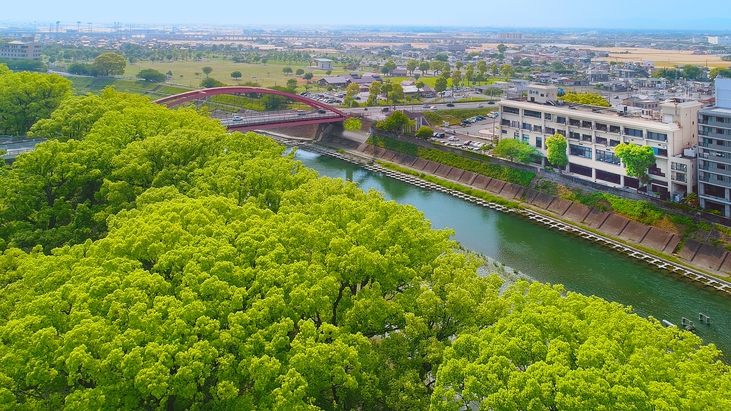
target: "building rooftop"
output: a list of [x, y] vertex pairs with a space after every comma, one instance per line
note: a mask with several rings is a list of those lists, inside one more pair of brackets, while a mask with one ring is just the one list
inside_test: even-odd
[[[503, 98], [501, 102], [516, 102], [526, 106], [534, 106], [537, 110], [558, 109], [570, 115], [571, 111], [579, 112], [590, 116], [595, 115], [596, 120], [606, 116], [618, 117], [622, 118], [626, 121], [651, 122], [668, 128], [672, 130], [679, 129], [678, 125], [673, 122], [669, 123], [665, 123], [661, 121], [661, 117], [658, 115], [652, 118], [645, 116], [634, 115], [632, 112], [617, 111], [617, 109], [610, 107], [604, 107], [585, 105], [574, 103], [559, 102], [544, 104], [529, 101], [524, 97], [519, 98]], [[679, 107], [691, 107], [696, 105], [700, 106], [700, 103], [695, 101], [687, 101], [689, 102], [675, 103]], [[669, 100], [664, 102], [660, 102], [661, 104], [670, 102]]]

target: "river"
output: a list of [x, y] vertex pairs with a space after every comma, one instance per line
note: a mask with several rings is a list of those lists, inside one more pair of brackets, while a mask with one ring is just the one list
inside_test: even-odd
[[[582, 239], [568, 236], [546, 229], [512, 214], [492, 210], [439, 192], [422, 189], [377, 173], [370, 172], [347, 162], [299, 149], [296, 155], [298, 159], [321, 175], [354, 181], [364, 190], [375, 189], [382, 193], [386, 199], [413, 206], [421, 211], [435, 229], [449, 228], [455, 231], [454, 239], [464, 247], [494, 259], [520, 271], [532, 279], [545, 283], [563, 284], [566, 289], [586, 295], [593, 295], [631, 307], [641, 316], [667, 320], [680, 326], [682, 316], [690, 319], [697, 328], [697, 333], [707, 343], [713, 343], [725, 353], [731, 353], [731, 298], [702, 289], [695, 285], [677, 280], [633, 259]], [[697, 316], [701, 312], [711, 317], [711, 326], [700, 323]]]

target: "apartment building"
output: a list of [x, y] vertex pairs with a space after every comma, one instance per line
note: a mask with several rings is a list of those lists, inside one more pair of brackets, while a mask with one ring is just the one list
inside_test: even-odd
[[515, 138], [532, 145], [543, 155], [542, 164], [547, 165], [545, 140], [550, 136], [557, 133], [567, 138], [569, 164], [567, 171], [574, 176], [610, 186], [640, 188], [644, 192], [648, 187], [641, 188], [638, 179], [627, 175], [624, 166], [614, 152], [614, 147], [623, 142], [653, 147], [657, 160], [656, 164], [648, 169], [650, 176], [649, 191], [659, 193], [664, 198], [671, 198], [677, 201], [687, 193], [695, 191], [696, 175], [697, 116], [702, 104], [696, 102], [678, 103], [674, 101], [660, 102], [660, 109], [655, 116], [638, 116], [613, 109], [557, 102], [557, 87], [529, 84], [526, 97], [518, 99], [504, 99], [499, 103], [501, 115], [500, 138]]
[[720, 211], [724, 217], [731, 217], [731, 83], [731, 79], [717, 77], [715, 81], [716, 93], [716, 106], [702, 109], [699, 113], [699, 154], [698, 191], [700, 206], [705, 209]]
[[16, 40], [5, 43], [0, 43], [0, 58], [14, 60], [40, 60], [41, 58], [42, 45], [33, 41], [20, 41]]

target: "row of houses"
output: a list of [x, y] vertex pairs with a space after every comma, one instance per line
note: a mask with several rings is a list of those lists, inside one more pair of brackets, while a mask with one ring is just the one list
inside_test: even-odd
[[[346, 75], [323, 77], [316, 81], [321, 87], [346, 88], [351, 84], [358, 84], [361, 92], [368, 93], [373, 82], [378, 82], [382, 83], [384, 82], [380, 74], [372, 73], [365, 73], [363, 74], [353, 73]], [[432, 88], [425, 84], [422, 88], [417, 89], [416, 81], [413, 77], [400, 83], [406, 97], [412, 97], [416, 96], [425, 97], [434, 97], [436, 94]]]
[[[518, 99], [504, 99], [499, 103], [501, 116], [500, 139], [513, 138], [534, 146], [542, 156], [541, 164], [548, 167], [546, 138], [558, 133], [566, 137], [569, 162], [567, 171], [574, 176], [612, 187], [638, 189], [663, 198], [678, 201], [690, 193], [698, 194], [701, 208], [717, 211], [726, 217], [731, 217], [731, 79], [716, 78], [716, 106], [703, 107], [702, 102], [670, 100], [655, 103], [634, 101], [635, 104], [652, 104], [645, 107], [653, 113], [650, 117], [625, 109], [603, 108], [562, 103], [557, 99], [558, 91], [556, 86], [533, 84], [527, 86], [527, 97]], [[614, 153], [614, 148], [621, 143], [632, 143], [653, 148], [657, 162], [648, 169], [650, 180], [648, 185], [643, 187], [635, 177], [627, 175], [625, 165]]]

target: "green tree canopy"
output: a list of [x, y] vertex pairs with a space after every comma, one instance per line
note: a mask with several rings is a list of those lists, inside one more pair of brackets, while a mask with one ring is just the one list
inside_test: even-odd
[[431, 138], [434, 134], [434, 133], [433, 129], [427, 126], [421, 126], [417, 131], [415, 134], [415, 137], [426, 139]]
[[282, 72], [286, 75], [292, 74], [293, 71], [291, 67], [284, 67], [282, 70]]
[[515, 75], [515, 71], [512, 66], [508, 64], [504, 64], [500, 66], [500, 74], [505, 77], [509, 78]]
[[210, 74], [213, 70], [213, 68], [209, 66], [206, 66], [201, 69], [204, 74], [206, 75], [206, 78], [208, 78]]
[[404, 99], [405, 97], [403, 87], [398, 83], [394, 83], [391, 90], [389, 94], [389, 98], [394, 104]]
[[535, 148], [527, 143], [522, 142], [516, 139], [506, 138], [500, 140], [493, 152], [496, 155], [510, 160], [511, 161], [517, 161], [528, 165], [532, 160], [534, 156], [539, 155]]
[[436, 79], [434, 88], [435, 92], [442, 92], [446, 90], [447, 88], [447, 79], [443, 77], [440, 77]]
[[344, 121], [344, 129], [346, 130], [353, 131], [357, 131], [361, 129], [362, 127], [362, 123], [360, 119], [353, 117], [349, 118]]
[[408, 62], [407, 60], [406, 67], [407, 71], [411, 72], [412, 76], [414, 71], [418, 66], [418, 62], [415, 60], [409, 60]]
[[419, 70], [423, 73], [421, 74], [426, 75], [428, 70], [430, 69], [430, 65], [429, 62], [425, 61], [423, 61], [419, 63]]
[[[408, 132], [411, 127], [412, 127], [414, 122], [407, 117], [403, 112], [399, 111], [395, 111], [389, 116], [385, 120], [377, 122], [375, 125], [379, 130], [394, 132]], [[410, 131], [413, 133], [413, 130]]]
[[201, 81], [200, 84], [201, 87], [205, 88], [222, 87], [226, 85], [222, 82], [217, 80], [211, 77], [207, 77]]
[[60, 105], [62, 101], [70, 95], [71, 85], [70, 81], [56, 74], [46, 74], [26, 72], [13, 73], [8, 70], [0, 72], [0, 134], [19, 135], [25, 135], [36, 122], [42, 119], [50, 117], [52, 112]]
[[286, 86], [288, 90], [293, 92], [296, 90], [298, 83], [296, 79], [295, 78], [291, 78], [287, 80]]
[[102, 53], [94, 59], [93, 67], [97, 75], [107, 76], [122, 75], [124, 74], [124, 70], [126, 66], [126, 60], [122, 55], [115, 53]]
[[300, 68], [298, 68], [297, 70], [296, 68], [295, 74], [299, 76], [303, 75], [305, 73], [304, 69]]
[[557, 133], [548, 137], [545, 142], [547, 150], [547, 158], [550, 163], [562, 169], [569, 163], [567, 152], [567, 141], [563, 135]]
[[569, 92], [558, 98], [566, 102], [582, 104], [603, 107], [610, 107], [609, 103], [603, 96], [591, 93], [573, 93]]
[[237, 80], [241, 78], [242, 77], [242, 73], [239, 71], [233, 71], [231, 74], [231, 78], [237, 79]]
[[652, 147], [648, 146], [640, 146], [633, 143], [621, 143], [614, 148], [614, 153], [625, 163], [627, 175], [638, 178], [643, 183], [649, 182], [648, 168], [652, 166], [656, 163], [656, 158]]
[[135, 76], [146, 81], [155, 82], [157, 83], [166, 81], [166, 75], [154, 69], [143, 69]]

